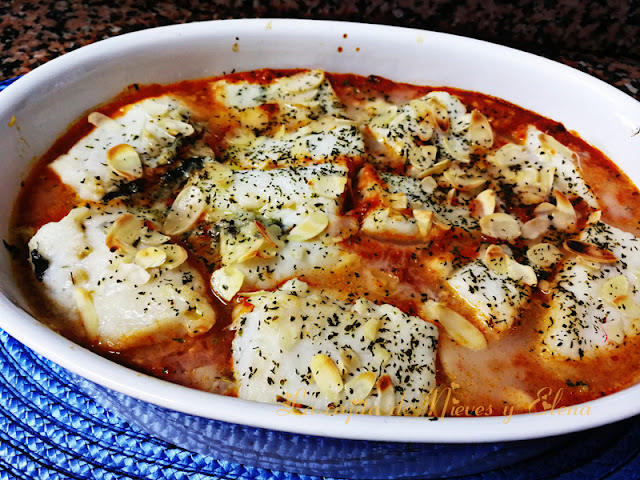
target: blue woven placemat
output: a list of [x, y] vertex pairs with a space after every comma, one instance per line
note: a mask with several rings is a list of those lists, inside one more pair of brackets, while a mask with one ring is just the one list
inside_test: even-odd
[[[320, 480], [320, 478], [253, 467], [188, 451], [161, 440], [131, 425], [94, 400], [76, 381], [75, 377], [64, 369], [38, 355], [0, 330], [0, 479], [109, 479], [159, 479]], [[623, 422], [569, 437], [562, 445], [562, 451], [555, 449], [515, 465], [464, 478], [468, 480], [537, 479], [542, 478], [573, 479], [608, 479], [615, 480], [640, 478], [640, 416]], [[15, 79], [0, 82], [1, 91]]]

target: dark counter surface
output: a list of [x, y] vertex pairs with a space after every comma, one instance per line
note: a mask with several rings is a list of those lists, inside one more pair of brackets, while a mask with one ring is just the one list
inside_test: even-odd
[[640, 2], [615, 0], [607, 2], [571, 0], [552, 2], [537, 0], [518, 0], [511, 2], [496, 0], [468, 0], [464, 1], [442, 0], [421, 1], [415, 0], [354, 0], [350, 2], [335, 0], [222, 0], [181, 2], [125, 0], [119, 2], [98, 0], [83, 2], [65, 0], [16, 1], [0, 1], [0, 44], [3, 48], [0, 63], [0, 80], [22, 74], [53, 58], [92, 42], [141, 29], [170, 24], [225, 18], [280, 17], [342, 20], [395, 25], [439, 31], [472, 37], [510, 46], [548, 57], [584, 71], [614, 85], [626, 93], [640, 100]]

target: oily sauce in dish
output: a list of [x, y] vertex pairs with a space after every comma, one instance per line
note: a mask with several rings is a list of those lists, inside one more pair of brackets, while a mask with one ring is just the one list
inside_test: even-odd
[[[432, 258], [454, 256], [456, 266], [476, 260], [485, 244], [509, 244], [513, 257], [526, 266], [527, 242], [520, 239], [503, 243], [477, 230], [444, 229], [428, 240], [409, 240], [392, 235], [371, 235], [359, 228], [370, 212], [383, 204], [380, 198], [364, 196], [358, 187], [378, 180], [380, 174], [407, 175], [408, 162], [385, 162], [385, 147], [365, 132], [366, 154], [339, 159], [349, 168], [349, 182], [342, 196], [341, 218], [350, 221], [350, 233], [337, 240], [342, 251], [355, 254], [353, 262], [343, 269], [310, 271], [297, 276], [313, 287], [329, 289], [336, 298], [349, 301], [362, 297], [374, 302], [392, 304], [408, 315], [421, 315], [421, 305], [428, 300], [440, 301], [478, 327], [486, 339], [486, 349], [470, 349], [455, 340], [445, 327], [437, 321], [439, 335], [436, 362], [436, 383], [442, 390], [450, 386], [457, 403], [467, 408], [462, 411], [445, 410], [446, 415], [502, 415], [505, 405], [514, 405], [514, 413], [545, 409], [540, 392], [549, 393], [556, 407], [580, 403], [615, 392], [636, 382], [640, 371], [638, 337], [630, 335], [605, 353], [577, 358], [550, 358], [539, 353], [543, 318], [549, 306], [554, 270], [543, 274], [510, 328], [500, 332], [479, 325], [472, 306], [442, 281], [442, 272], [433, 266]], [[60, 317], [34, 272], [34, 260], [26, 243], [44, 225], [62, 220], [74, 207], [87, 203], [48, 166], [95, 128], [83, 115], [34, 166], [24, 183], [13, 213], [13, 238], [8, 239], [14, 253], [16, 274], [36, 316], [62, 334], [115, 361], [158, 377], [206, 391], [237, 395], [231, 345], [238, 330], [232, 328], [233, 312], [246, 303], [243, 295], [226, 302], [209, 287], [204, 294], [215, 312], [216, 322], [207, 332], [166, 338], [149, 335], [122, 349], [91, 338], [76, 323]], [[597, 209], [576, 198], [572, 199], [578, 222], [572, 236], [587, 226], [589, 215], [600, 209], [602, 221], [635, 235], [640, 235], [640, 193], [612, 161], [561, 124], [492, 96], [445, 87], [426, 87], [397, 83], [376, 76], [366, 77], [348, 74], [325, 74], [344, 110], [344, 115], [362, 125], [373, 115], [367, 106], [377, 101], [400, 106], [437, 90], [457, 97], [469, 111], [476, 110], [487, 118], [493, 132], [493, 151], [509, 143], [522, 144], [531, 125], [575, 152], [581, 174], [597, 200]], [[184, 169], [176, 173], [195, 141], [211, 149], [216, 160], [226, 158], [230, 135], [243, 127], [242, 120], [230, 113], [211, 92], [211, 83], [220, 80], [268, 85], [277, 79], [302, 72], [295, 70], [260, 70], [168, 85], [131, 86], [116, 99], [95, 110], [115, 118], [122, 107], [147, 98], [170, 95], [187, 105], [191, 113], [190, 122], [201, 125], [189, 140], [179, 145], [173, 161], [144, 172], [131, 194], [142, 197], [160, 184], [163, 194], [149, 196], [169, 208], [185, 184]], [[216, 227], [202, 224], [198, 235], [171, 235], [172, 241], [189, 252], [187, 263], [207, 281], [220, 263], [220, 252], [211, 246]], [[535, 217], [533, 205], [523, 205], [508, 188], [496, 192], [503, 209], [525, 223]], [[261, 134], [275, 135], [280, 127], [282, 107], [268, 102], [258, 108], [266, 120]], [[450, 203], [456, 206], [457, 194], [451, 194]], [[399, 208], [409, 216], [412, 207]]]

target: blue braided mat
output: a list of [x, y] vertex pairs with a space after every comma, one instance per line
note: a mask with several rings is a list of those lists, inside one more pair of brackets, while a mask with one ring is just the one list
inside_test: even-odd
[[[273, 432], [200, 419], [161, 409], [107, 390], [82, 379], [38, 355], [0, 330], [0, 479], [166, 479], [319, 480], [323, 477], [285, 473], [286, 458], [278, 465], [278, 448], [272, 445], [284, 442], [295, 447], [288, 456], [304, 464], [304, 457], [327, 458], [304, 449], [314, 444], [329, 447], [340, 457], [340, 447], [352, 457], [362, 455], [362, 471], [380, 474], [379, 460], [372, 452], [381, 457], [383, 449], [393, 448], [397, 459], [407, 458], [403, 477], [423, 478], [417, 473], [423, 451], [441, 457], [445, 467], [448, 462], [464, 464], [464, 458], [483, 464], [484, 473], [462, 477], [454, 469], [449, 472], [460, 479], [486, 480], [555, 478], [610, 479], [615, 480], [640, 478], [640, 417], [585, 432], [531, 442], [468, 446], [388, 444], [344, 441]], [[186, 450], [142, 430], [133, 424], [145, 424], [147, 430], [186, 446], [190, 446], [187, 440], [163, 432], [188, 425], [205, 428], [198, 432], [220, 443], [211, 455]], [[15, 80], [0, 81], [0, 91]], [[162, 419], [161, 426], [148, 421], [149, 417]], [[509, 461], [495, 461], [501, 455], [512, 455]], [[249, 465], [265, 465], [270, 455], [270, 468], [260, 468]]]

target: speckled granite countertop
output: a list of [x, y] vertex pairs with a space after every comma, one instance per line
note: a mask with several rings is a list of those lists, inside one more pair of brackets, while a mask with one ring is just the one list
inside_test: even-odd
[[0, 1], [0, 44], [3, 48], [0, 63], [0, 80], [25, 73], [48, 60], [97, 40], [149, 27], [213, 19], [267, 17], [311, 18], [369, 22], [419, 28], [464, 35], [514, 47], [554, 59], [589, 73], [612, 84], [640, 100], [640, 0], [610, 0], [606, 2], [595, 0], [563, 0], [556, 2], [541, 0], [464, 0], [355, 0], [348, 2], [337, 0], [197, 0], [178, 4], [168, 1], [129, 0], [113, 1], [94, 0], [83, 2], [68, 0], [28, 1]]

